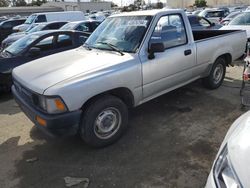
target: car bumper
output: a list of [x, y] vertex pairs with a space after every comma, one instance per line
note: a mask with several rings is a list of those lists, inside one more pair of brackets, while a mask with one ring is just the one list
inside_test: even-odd
[[205, 188], [217, 188], [215, 184], [213, 176], [212, 171], [211, 171], [207, 180], [207, 182]]
[[[12, 86], [12, 92], [15, 99], [18, 104], [22, 110], [31, 121], [40, 129], [46, 133], [52, 136], [66, 136], [73, 135], [77, 133], [80, 121], [81, 115], [81, 110], [77, 111], [69, 112], [61, 114], [47, 114], [40, 111], [25, 101], [16, 90], [14, 86]], [[46, 125], [45, 126], [38, 123], [37, 118], [37, 117], [41, 118], [46, 121]]]

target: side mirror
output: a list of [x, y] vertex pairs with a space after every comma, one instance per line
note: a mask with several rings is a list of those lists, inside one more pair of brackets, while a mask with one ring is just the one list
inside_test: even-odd
[[155, 57], [154, 54], [155, 53], [160, 52], [164, 52], [165, 51], [164, 44], [162, 43], [151, 43], [149, 47], [148, 53], [149, 52], [148, 58], [151, 59], [153, 59]]
[[40, 55], [41, 50], [39, 49], [41, 48], [33, 47], [29, 49], [28, 54], [29, 57], [35, 57], [39, 55]]

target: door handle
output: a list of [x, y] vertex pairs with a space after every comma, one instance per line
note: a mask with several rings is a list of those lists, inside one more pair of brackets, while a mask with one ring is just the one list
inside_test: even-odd
[[192, 53], [191, 49], [186, 50], [184, 51], [184, 55], [187, 56], [191, 54], [192, 54]]

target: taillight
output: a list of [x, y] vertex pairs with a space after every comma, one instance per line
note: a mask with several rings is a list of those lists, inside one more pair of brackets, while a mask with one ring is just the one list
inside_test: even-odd
[[243, 80], [246, 81], [250, 81], [250, 71], [249, 62], [246, 62], [246, 67], [243, 74]]

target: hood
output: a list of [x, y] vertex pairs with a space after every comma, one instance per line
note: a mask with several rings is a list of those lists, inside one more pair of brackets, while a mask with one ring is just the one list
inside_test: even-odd
[[250, 111], [246, 113], [237, 120], [236, 121], [229, 130], [225, 139], [224, 144], [228, 143], [227, 144], [228, 148], [228, 153], [233, 166], [239, 179], [244, 187], [250, 187], [250, 182], [249, 178], [250, 172], [250, 141]]
[[222, 30], [245, 30], [247, 34], [247, 38], [250, 38], [250, 24], [249, 26], [241, 25], [225, 25], [227, 26], [223, 26], [223, 27], [219, 29]]
[[134, 56], [130, 54], [126, 53], [122, 56], [116, 52], [100, 50], [93, 49], [90, 51], [82, 47], [79, 48], [59, 53], [36, 60], [23, 65], [18, 67], [13, 70], [13, 77], [23, 85], [32, 90], [38, 93], [42, 94], [48, 88], [60, 82], [60, 83], [71, 78], [81, 75], [81, 77], [85, 77], [96, 74], [101, 70], [120, 63], [128, 61], [134, 58]]
[[2, 41], [2, 43], [7, 44], [12, 43], [16, 41], [25, 36], [25, 33], [21, 32], [23, 33], [18, 34], [18, 33], [14, 35], [9, 36], [5, 39]]
[[16, 26], [12, 29], [16, 31], [21, 31], [22, 32], [26, 30], [30, 25], [28, 24], [23, 24]]

